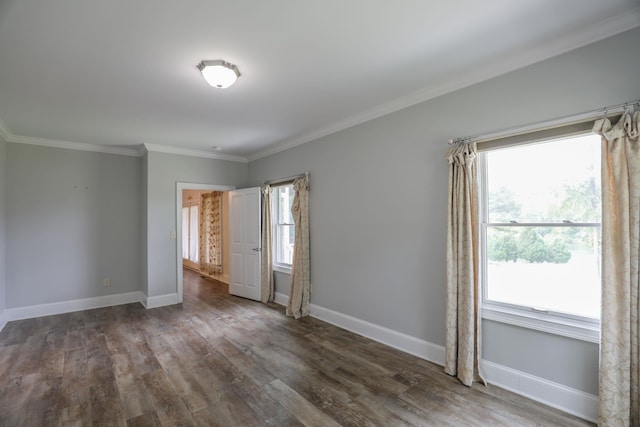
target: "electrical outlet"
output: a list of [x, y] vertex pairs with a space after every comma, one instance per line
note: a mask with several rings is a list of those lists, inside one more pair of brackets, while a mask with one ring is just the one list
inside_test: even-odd
[[103, 281], [103, 286], [108, 287], [111, 285], [111, 279], [109, 278], [104, 278]]

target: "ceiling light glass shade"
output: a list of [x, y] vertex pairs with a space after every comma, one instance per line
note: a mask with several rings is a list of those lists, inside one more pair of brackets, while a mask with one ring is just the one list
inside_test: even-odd
[[207, 60], [198, 64], [198, 68], [207, 82], [212, 86], [218, 88], [227, 88], [233, 84], [241, 74], [236, 66], [222, 60]]

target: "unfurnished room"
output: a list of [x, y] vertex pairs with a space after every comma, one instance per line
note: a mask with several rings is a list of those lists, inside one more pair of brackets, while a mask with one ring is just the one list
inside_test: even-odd
[[0, 426], [640, 426], [640, 4], [637, 0], [339, 1], [154, 1], [4, 0], [0, 2]]

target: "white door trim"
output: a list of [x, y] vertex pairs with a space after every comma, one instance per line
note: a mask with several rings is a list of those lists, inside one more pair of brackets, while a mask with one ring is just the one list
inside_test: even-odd
[[212, 184], [208, 184], [181, 182], [176, 182], [176, 266], [176, 288], [178, 300], [178, 304], [183, 302], [183, 285], [182, 262], [182, 194], [183, 190], [196, 190], [219, 191], [231, 191], [236, 189], [235, 186]]

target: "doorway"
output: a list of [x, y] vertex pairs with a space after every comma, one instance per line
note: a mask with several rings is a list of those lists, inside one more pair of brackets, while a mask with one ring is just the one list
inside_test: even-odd
[[200, 274], [229, 284], [230, 265], [229, 258], [230, 250], [229, 210], [230, 202], [229, 197], [230, 193], [226, 191], [219, 191], [184, 189], [182, 193], [182, 250], [183, 266]]
[[[183, 215], [183, 207], [186, 205], [196, 206], [196, 195], [207, 192], [218, 191], [223, 192], [223, 200], [226, 196], [228, 202], [228, 192], [234, 190], [234, 186], [188, 183], [178, 182], [176, 185], [176, 262], [178, 303], [183, 302], [183, 288], [184, 284], [183, 271], [184, 264], [189, 268], [199, 271], [198, 265], [195, 261], [199, 258], [196, 254], [200, 245], [189, 244], [189, 247], [184, 248], [184, 240], [190, 241], [199, 233], [189, 233], [189, 236], [184, 236], [185, 231], [184, 222], [185, 220], [189, 221], [191, 216], [197, 208], [193, 211], [189, 207], [189, 219], [185, 219]], [[225, 261], [227, 265], [226, 272], [228, 281], [229, 267], [229, 252], [224, 250], [224, 245], [229, 243], [228, 234], [225, 236], [223, 232], [223, 243], [222, 254], [223, 264], [222, 269], [223, 273], [222, 277], [215, 277], [219, 280], [224, 279], [224, 273], [225, 269], [224, 265]], [[182, 260], [185, 253], [190, 262], [186, 263]], [[228, 222], [229, 215], [223, 215]], [[187, 226], [187, 232], [192, 231]]]

